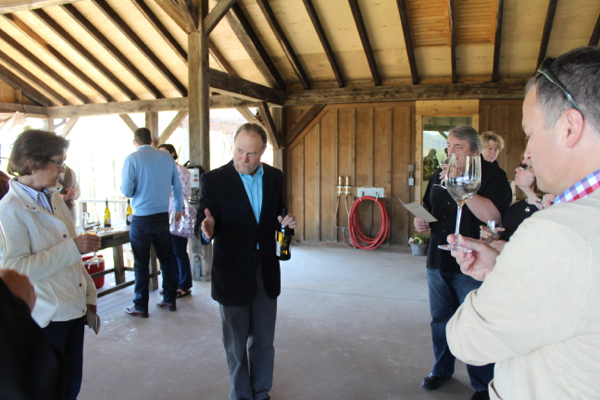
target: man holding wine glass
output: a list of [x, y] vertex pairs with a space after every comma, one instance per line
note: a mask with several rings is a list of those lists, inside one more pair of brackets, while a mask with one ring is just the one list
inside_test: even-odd
[[552, 207], [540, 211], [522, 223], [500, 254], [486, 243], [461, 236], [460, 243], [473, 251], [469, 253], [452, 252], [464, 273], [483, 282], [479, 290], [470, 293], [448, 324], [447, 331], [450, 350], [461, 360], [476, 365], [496, 363], [494, 380], [490, 384], [492, 399], [600, 399], [600, 289], [600, 189], [600, 100], [600, 47], [582, 47], [568, 52], [555, 59], [547, 58], [528, 83], [523, 108], [523, 128], [528, 140], [524, 158], [530, 159], [539, 189], [557, 196]]
[[[431, 229], [430, 243], [427, 262], [427, 271], [431, 318], [431, 329], [435, 362], [429, 375], [423, 379], [421, 386], [428, 390], [436, 390], [453, 375], [455, 360], [448, 347], [445, 331], [447, 323], [469, 292], [479, 287], [481, 283], [461, 273], [460, 268], [448, 250], [437, 247], [446, 245], [446, 237], [457, 229], [463, 236], [479, 238], [479, 226], [487, 220], [499, 220], [510, 204], [511, 192], [505, 172], [497, 166], [484, 160], [480, 156], [482, 144], [478, 132], [470, 126], [463, 125], [453, 128], [448, 135], [448, 152], [450, 163], [437, 170], [430, 180], [423, 201], [424, 206], [438, 221], [430, 224], [415, 217], [415, 231], [420, 233]], [[477, 366], [467, 365], [471, 385], [476, 391], [472, 399], [488, 399], [487, 387], [493, 375], [493, 365]], [[442, 181], [446, 181], [447, 189], [440, 185]]]

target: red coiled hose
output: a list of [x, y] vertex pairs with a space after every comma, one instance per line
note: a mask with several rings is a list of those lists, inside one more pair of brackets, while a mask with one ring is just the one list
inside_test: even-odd
[[[390, 226], [388, 213], [385, 206], [381, 200], [372, 196], [363, 196], [355, 200], [349, 212], [349, 221], [348, 225], [349, 229], [349, 233], [352, 240], [352, 245], [344, 238], [347, 244], [365, 250], [372, 250], [381, 246], [388, 237]], [[367, 237], [361, 230], [358, 217], [358, 207], [363, 200], [375, 201], [379, 206], [381, 213], [381, 224], [378, 235], [374, 238]]]

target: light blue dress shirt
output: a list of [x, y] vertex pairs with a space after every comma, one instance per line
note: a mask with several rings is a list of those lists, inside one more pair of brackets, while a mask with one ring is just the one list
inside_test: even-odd
[[51, 203], [52, 194], [49, 190], [45, 188], [40, 192], [15, 180], [14, 182], [26, 191], [32, 198], [36, 203], [42, 207], [51, 214], [55, 214], [54, 213], [53, 207]]

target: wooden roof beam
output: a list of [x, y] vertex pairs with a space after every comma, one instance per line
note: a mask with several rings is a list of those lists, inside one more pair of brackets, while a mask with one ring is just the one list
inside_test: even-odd
[[49, 86], [37, 76], [24, 67], [9, 56], [0, 50], [0, 59], [7, 65], [15, 71], [25, 77], [36, 86], [41, 89], [55, 99], [60, 103], [64, 105], [70, 105], [71, 103], [65, 98]]
[[[9, 3], [11, 4], [0, 5], [0, 14], [17, 12], [24, 11], [41, 8], [67, 4], [76, 2], [81, 0], [18, 0], [14, 0]], [[6, 4], [6, 1], [2, 2]]]
[[492, 82], [499, 82], [499, 72], [500, 54], [502, 34], [503, 22], [503, 16], [504, 0], [497, 0], [496, 26], [495, 34], [493, 63]]
[[433, 100], [468, 99], [524, 99], [525, 82], [503, 83], [484, 82], [480, 83], [430, 84], [391, 86], [342, 88], [289, 92], [285, 94], [284, 106], [299, 106], [319, 104], [364, 103], [399, 101]]
[[7, 68], [0, 64], [0, 79], [13, 88], [19, 90], [28, 98], [39, 105], [44, 106], [48, 106], [52, 105], [52, 101], [28, 83], [23, 80]]
[[138, 96], [121, 81], [106, 67], [94, 56], [63, 28], [44, 11], [40, 9], [31, 11], [41, 20], [58, 36], [72, 47], [81, 57], [85, 59], [91, 64], [107, 79], [123, 92], [127, 98], [131, 100], [139, 100]]
[[133, 132], [139, 128], [128, 114], [119, 114], [119, 116], [123, 121], [130, 129]]
[[178, 3], [182, 12], [182, 15], [187, 24], [187, 29], [188, 33], [198, 30], [199, 18], [198, 11], [195, 6], [192, 0], [177, 0], [177, 4]]
[[552, 28], [555, 14], [558, 0], [550, 0], [548, 6], [541, 42], [536, 66], [536, 70], [538, 68], [546, 57], [547, 49]]
[[253, 123], [258, 125], [266, 131], [267, 128], [265, 126], [262, 121], [259, 120], [257, 116], [252, 113], [247, 107], [236, 107], [236, 109], [249, 123]]
[[296, 138], [321, 112], [325, 108], [326, 104], [325, 103], [321, 104], [316, 104], [311, 107], [301, 118], [288, 132], [285, 138], [286, 147], [290, 148], [289, 147]]
[[310, 82], [294, 50], [281, 27], [267, 0], [257, 0], [257, 3], [275, 36], [280, 44], [287, 58], [304, 88], [306, 90], [310, 89]]
[[375, 86], [381, 86], [381, 78], [379, 73], [374, 55], [371, 47], [366, 28], [357, 0], [349, 0], [350, 7], [352, 12], [357, 29], [362, 43], [365, 54], [367, 58]]
[[169, 124], [161, 134], [158, 139], [157, 147], [166, 142], [185, 119], [188, 115], [188, 110], [183, 110], [178, 112]]
[[[60, 132], [60, 136], [66, 138], [74, 126], [78, 121], [81, 118], [78, 116], [74, 116], [69, 119], [66, 122], [64, 126], [61, 130]], [[55, 126], [55, 130], [56, 128], [58, 126]]]
[[265, 126], [268, 139], [274, 149], [282, 149], [282, 141], [276, 127], [268, 105], [266, 102], [260, 102], [259, 105], [259, 111], [263, 121], [263, 125]]
[[220, 0], [214, 7], [211, 11], [206, 17], [204, 21], [204, 34], [208, 36], [217, 25], [227, 13], [236, 1], [237, 0]]
[[284, 81], [253, 29], [250, 23], [245, 16], [240, 6], [236, 3], [231, 8], [234, 13], [228, 13], [227, 17], [232, 29], [264, 78], [272, 85], [283, 91], [286, 85]]
[[28, 105], [24, 104], [16, 103], [0, 103], [0, 112], [9, 112], [7, 113], [19, 112], [27, 114], [34, 117], [37, 117], [47, 119], [47, 107], [43, 106]]
[[73, 94], [83, 102], [86, 103], [92, 103], [91, 99], [90, 99], [82, 93], [65, 79], [45, 64], [36, 56], [15, 40], [6, 33], [0, 29], [0, 38], [2, 39], [27, 58], [40, 69], [51, 77], [65, 89]]
[[414, 53], [411, 31], [410, 32], [409, 20], [405, 0], [397, 0], [398, 8], [401, 20], [401, 23], [403, 31], [406, 50], [410, 68], [413, 84], [419, 84], [418, 70], [417, 70], [415, 54]]
[[598, 45], [600, 41], [600, 13], [596, 22], [595, 27], [592, 33], [588, 46], [598, 46]]
[[449, 33], [450, 37], [451, 57], [451, 69], [452, 83], [457, 83], [456, 58], [456, 40], [454, 10], [454, 4], [453, 0], [448, 0], [448, 11]]
[[305, 6], [322, 45], [329, 60], [332, 69], [336, 78], [339, 87], [345, 87], [345, 82], [343, 76], [325, 32], [323, 28], [317, 13], [311, 0], [303, 0]]
[[98, 93], [108, 101], [115, 101], [117, 100], [103, 88], [95, 82], [51, 45], [32, 30], [21, 20], [15, 14], [3, 14], [6, 19], [10, 22], [27, 37], [39, 45], [41, 49], [58, 61], [62, 66], [68, 70]]
[[218, 93], [225, 92], [225, 94], [243, 99], [265, 101], [278, 105], [283, 105], [284, 93], [280, 91], [252, 82], [233, 75], [229, 74], [213, 69], [209, 69], [209, 82], [211, 90]]
[[188, 90], [159, 59], [141, 39], [129, 26], [108, 4], [105, 0], [93, 0], [95, 4], [99, 7], [106, 16], [138, 49], [151, 63], [175, 88], [183, 97], [187, 96]]
[[150, 91], [155, 98], [163, 98], [165, 97], [123, 54], [94, 26], [71, 4], [61, 6], [72, 18], [78, 22], [83, 29], [87, 32], [99, 43], [130, 73], [138, 80], [140, 84]]
[[133, 2], [148, 21], [163, 38], [167, 43], [187, 66], [188, 61], [188, 57], [187, 53], [183, 48], [176, 40], [143, 0], [133, 0]]
[[220, 67], [224, 72], [234, 75], [238, 75], [215, 45], [209, 39], [209, 53], [214, 59]]

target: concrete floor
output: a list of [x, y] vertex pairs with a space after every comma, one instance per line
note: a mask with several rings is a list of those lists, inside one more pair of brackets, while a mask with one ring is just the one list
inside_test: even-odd
[[[279, 299], [275, 346], [276, 352], [274, 382], [270, 395], [273, 400], [320, 399], [406, 399], [469, 400], [472, 393], [464, 364], [457, 362], [455, 377], [436, 392], [427, 392], [420, 387], [421, 379], [429, 373], [433, 360], [430, 337], [425, 258], [412, 256], [405, 248], [392, 248], [364, 251], [338, 247], [317, 247], [295, 246], [291, 261], [282, 263], [282, 293]], [[221, 339], [218, 306], [210, 297], [210, 283], [194, 282], [193, 295], [178, 301], [178, 311], [173, 313], [154, 307], [159, 291], [151, 293], [150, 319], [133, 318], [124, 314], [123, 309], [131, 304], [132, 292], [131, 288], [103, 297], [98, 310], [104, 323], [99, 336], [86, 330], [83, 384], [79, 400], [105, 400], [228, 399], [230, 386]]]

